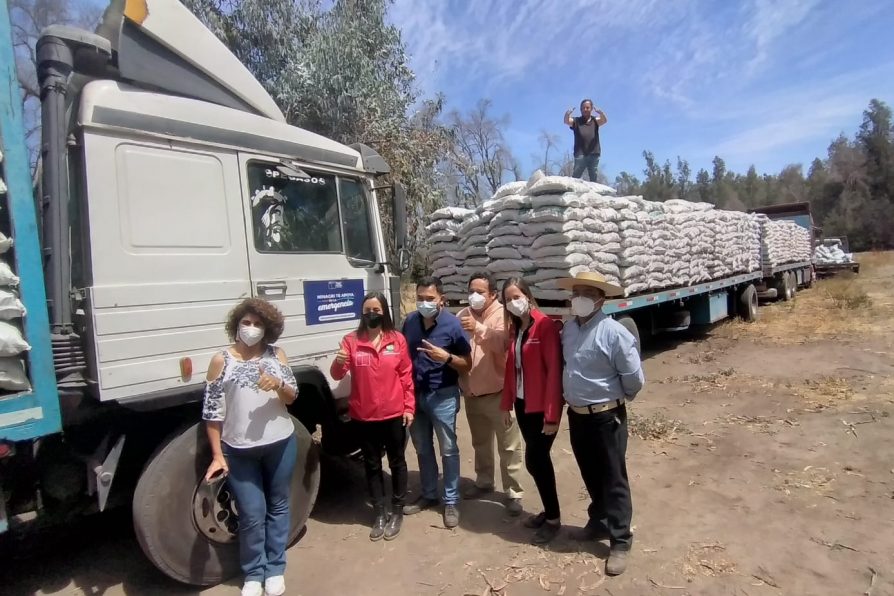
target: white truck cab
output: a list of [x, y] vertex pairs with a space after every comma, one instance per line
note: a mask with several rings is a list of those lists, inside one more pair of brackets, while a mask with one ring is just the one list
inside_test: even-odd
[[[227, 313], [241, 300], [255, 295], [273, 302], [286, 316], [285, 331], [277, 345], [284, 349], [299, 381], [299, 396], [291, 410], [298, 421], [300, 459], [293, 486], [293, 534], [297, 536], [311, 511], [320, 478], [312, 432], [322, 430], [322, 448], [345, 455], [355, 448], [343, 415], [349, 386], [333, 382], [327, 373], [341, 338], [357, 326], [363, 294], [376, 290], [390, 296], [395, 313], [400, 313], [399, 280], [388, 260], [378, 193], [386, 188], [393, 199], [394, 245], [405, 263], [405, 193], [398, 183], [383, 183], [391, 169], [375, 151], [363, 145], [347, 146], [288, 124], [272, 98], [225, 46], [176, 0], [115, 0], [95, 35], [66, 27], [48, 27], [37, 46], [42, 98], [42, 147], [39, 226], [46, 259], [42, 271], [19, 271], [19, 276], [44, 276], [62, 432], [17, 442], [17, 456], [32, 462], [36, 473], [9, 490], [39, 493], [40, 507], [56, 514], [87, 496], [102, 510], [111, 502], [132, 500], [137, 537], [149, 558], [165, 573], [183, 582], [202, 585], [218, 582], [238, 571], [235, 538], [238, 510], [223, 482], [208, 487], [200, 480], [210, 456], [198, 414], [206, 370], [212, 355], [230, 342], [223, 329]], [[73, 481], [87, 463], [87, 481]]]

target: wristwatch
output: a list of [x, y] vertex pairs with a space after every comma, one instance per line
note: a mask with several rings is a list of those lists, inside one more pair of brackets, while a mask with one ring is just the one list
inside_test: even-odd
[[449, 353], [448, 358], [445, 363], [446, 364], [448, 365], [451, 364], [454, 359], [454, 357], [451, 353], [450, 355]]

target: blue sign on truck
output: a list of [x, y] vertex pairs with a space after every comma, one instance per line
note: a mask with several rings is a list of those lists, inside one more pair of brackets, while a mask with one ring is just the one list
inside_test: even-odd
[[321, 281], [304, 281], [305, 314], [307, 325], [316, 325], [349, 320], [356, 320], [360, 318], [364, 289], [362, 280], [325, 280]]

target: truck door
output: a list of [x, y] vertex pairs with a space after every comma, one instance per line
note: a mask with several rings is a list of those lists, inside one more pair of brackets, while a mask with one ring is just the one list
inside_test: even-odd
[[285, 167], [275, 158], [242, 154], [240, 158], [244, 193], [244, 213], [247, 230], [247, 248], [253, 295], [269, 300], [281, 310], [286, 318], [285, 330], [279, 342], [293, 364], [303, 362], [327, 370], [342, 337], [357, 327], [364, 293], [375, 290], [386, 293], [384, 270], [376, 264], [383, 262], [383, 249], [374, 203], [359, 178], [332, 173], [311, 166]]

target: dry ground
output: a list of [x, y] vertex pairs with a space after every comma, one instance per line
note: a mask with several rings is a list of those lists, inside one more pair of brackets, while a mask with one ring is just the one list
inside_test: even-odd
[[[405, 532], [393, 543], [371, 543], [366, 539], [368, 516], [361, 469], [354, 461], [326, 461], [320, 497], [304, 538], [289, 551], [289, 594], [559, 595], [592, 594], [619, 596], [649, 594], [763, 595], [842, 594], [894, 595], [894, 381], [894, 253], [862, 255], [863, 271], [858, 277], [824, 281], [792, 302], [762, 306], [760, 321], [752, 325], [728, 322], [699, 337], [659, 340], [646, 356], [647, 387], [631, 407], [633, 433], [628, 458], [634, 501], [635, 544], [629, 572], [615, 579], [602, 576], [605, 543], [579, 544], [564, 534], [545, 550], [528, 544], [530, 535], [517, 520], [505, 517], [498, 499], [463, 503], [460, 529], [443, 530], [439, 514], [431, 512], [405, 519]], [[3, 594], [194, 594], [164, 579], [142, 557], [124, 517], [112, 517], [99, 529], [90, 524], [55, 535], [41, 552], [2, 562], [0, 590]], [[564, 426], [553, 450], [566, 527], [583, 526], [587, 501]], [[472, 475], [471, 452], [465, 420], [460, 421], [463, 478]], [[239, 593], [233, 583], [202, 591], [210, 596]], [[531, 480], [525, 502], [528, 511], [538, 511], [538, 499]], [[412, 470], [416, 469], [413, 448], [408, 447]]]

